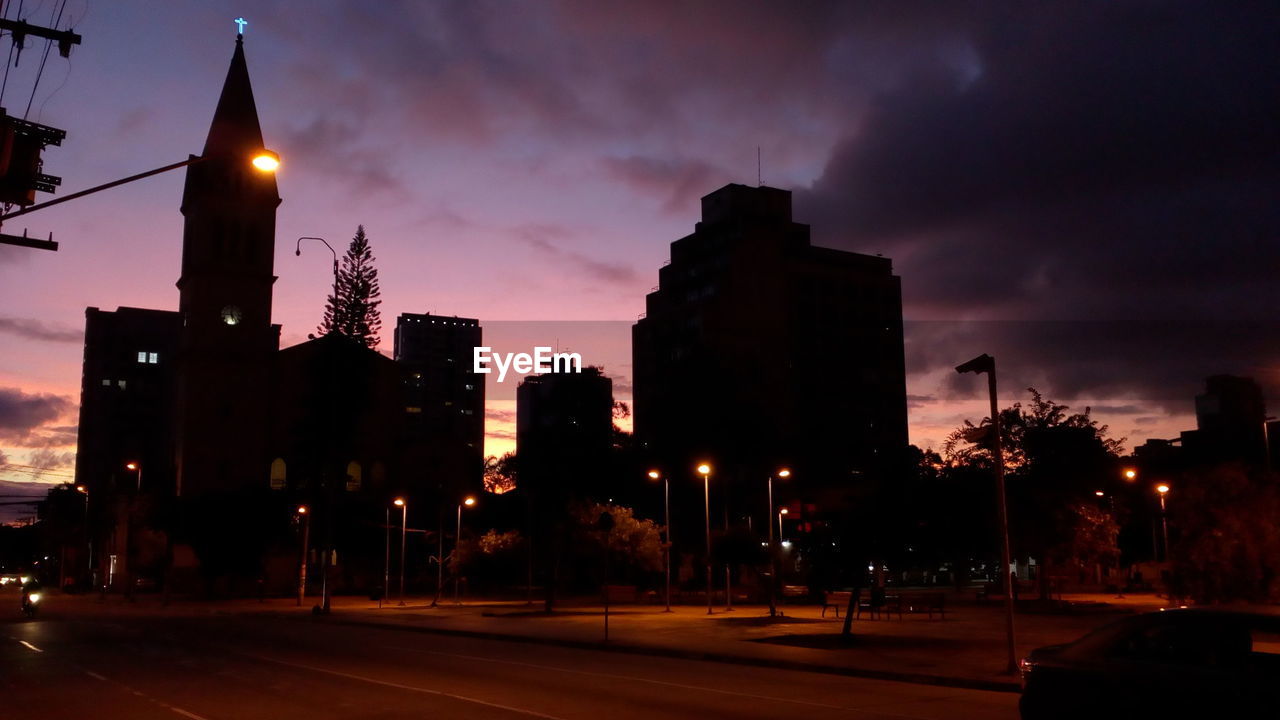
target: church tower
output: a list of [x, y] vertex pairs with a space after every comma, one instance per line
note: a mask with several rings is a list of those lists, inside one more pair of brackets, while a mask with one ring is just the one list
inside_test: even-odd
[[182, 323], [177, 392], [176, 493], [185, 496], [215, 491], [233, 491], [268, 484], [270, 462], [266, 455], [271, 368], [279, 343], [279, 327], [271, 324], [275, 215], [280, 201], [274, 175], [252, 167], [251, 158], [265, 148], [244, 54], [243, 37], [239, 35], [201, 159], [188, 167], [181, 209], [184, 221], [181, 275], [178, 282]]

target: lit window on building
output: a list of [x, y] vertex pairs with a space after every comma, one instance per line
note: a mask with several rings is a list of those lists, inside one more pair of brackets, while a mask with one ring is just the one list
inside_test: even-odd
[[410, 406], [405, 409], [407, 413], [417, 414], [423, 412], [421, 407]]
[[107, 387], [111, 386], [111, 380], [109, 379], [104, 378], [102, 381], [102, 386]]
[[158, 364], [158, 353], [154, 352], [150, 352], [148, 355], [148, 364]]
[[122, 379], [117, 381], [117, 385], [119, 389], [126, 389], [126, 381]]
[[137, 362], [144, 364], [147, 362], [147, 353], [144, 351], [138, 351], [137, 356]]

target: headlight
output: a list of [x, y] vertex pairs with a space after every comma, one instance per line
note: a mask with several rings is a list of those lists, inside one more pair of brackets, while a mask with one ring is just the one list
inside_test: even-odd
[[39, 602], [41, 598], [41, 593], [32, 593], [28, 596], [30, 603], [34, 604]]

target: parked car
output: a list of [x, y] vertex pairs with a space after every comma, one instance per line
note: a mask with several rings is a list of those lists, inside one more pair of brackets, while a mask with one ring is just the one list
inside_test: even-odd
[[1071, 643], [1037, 649], [1022, 661], [1023, 693], [1019, 705], [1023, 720], [1054, 720], [1062, 718], [1157, 718], [1161, 720], [1280, 717], [1280, 614], [1275, 609], [1230, 610], [1194, 608], [1169, 610], [1129, 617], [1103, 627]]

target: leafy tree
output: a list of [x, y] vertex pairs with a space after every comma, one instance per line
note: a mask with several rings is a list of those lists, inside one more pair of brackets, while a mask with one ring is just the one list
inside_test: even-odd
[[354, 339], [371, 348], [376, 347], [380, 340], [378, 335], [381, 325], [379, 306], [381, 302], [377, 269], [363, 225], [359, 225], [355, 235], [342, 259], [335, 295], [329, 295], [323, 320], [317, 331], [322, 334], [337, 333]]
[[1280, 515], [1280, 490], [1273, 476], [1252, 474], [1238, 463], [1184, 473], [1177, 481], [1168, 497], [1172, 568], [1171, 587], [1173, 594], [1188, 597], [1199, 603], [1246, 601], [1254, 603], [1273, 603], [1280, 600], [1280, 526], [1275, 522]]
[[580, 503], [571, 510], [575, 526], [576, 547], [581, 550], [586, 549], [589, 554], [599, 556], [605, 546], [604, 533], [598, 529], [597, 522], [601, 514], [607, 512], [613, 517], [614, 527], [609, 532], [608, 544], [614, 569], [618, 577], [633, 576], [638, 573], [657, 572], [663, 568], [663, 555], [661, 539], [661, 526], [651, 520], [635, 518], [632, 508], [615, 505], [592, 503]]
[[483, 480], [483, 485], [486, 492], [497, 494], [503, 494], [516, 489], [517, 485], [516, 462], [516, 452], [509, 452], [501, 456], [489, 456], [484, 459]]
[[[1000, 411], [1002, 442], [1006, 472], [1011, 540], [1016, 555], [1031, 556], [1043, 561], [1077, 562], [1086, 557], [1093, 563], [1115, 554], [1115, 522], [1108, 512], [1083, 505], [1100, 489], [1109, 486], [1116, 473], [1123, 440], [1107, 437], [1108, 428], [1091, 417], [1089, 408], [1073, 414], [1068, 406], [1050, 401], [1032, 387], [1030, 404], [1017, 403]], [[976, 425], [968, 421], [949, 436], [944, 447], [949, 472], [979, 472], [985, 476], [992, 472], [989, 439], [990, 418]], [[1047, 584], [1042, 584], [1042, 593], [1048, 590]]]

